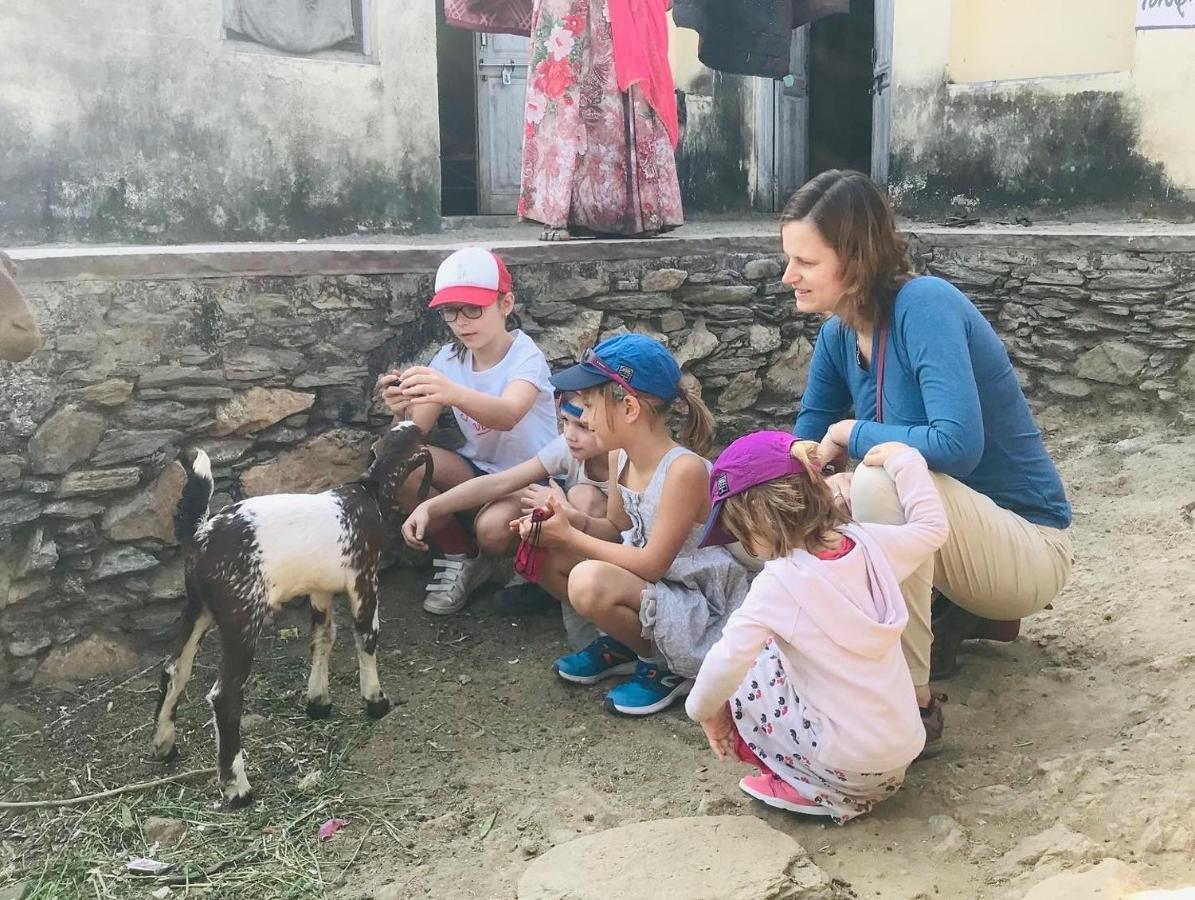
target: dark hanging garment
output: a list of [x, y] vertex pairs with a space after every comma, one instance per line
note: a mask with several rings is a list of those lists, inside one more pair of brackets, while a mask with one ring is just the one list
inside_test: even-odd
[[533, 0], [444, 0], [446, 23], [452, 26], [476, 32], [530, 36]]
[[850, 12], [850, 0], [674, 0], [673, 14], [676, 25], [697, 31], [700, 36], [698, 59], [707, 67], [727, 73], [777, 78], [790, 74], [790, 49], [793, 30], [823, 16]]

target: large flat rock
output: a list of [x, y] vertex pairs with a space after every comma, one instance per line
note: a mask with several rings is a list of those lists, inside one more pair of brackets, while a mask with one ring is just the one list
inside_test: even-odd
[[674, 900], [828, 900], [836, 896], [830, 877], [810, 860], [804, 848], [793, 839], [751, 816], [706, 816], [642, 822], [601, 832], [559, 845], [531, 864], [518, 883], [518, 900], [607, 900], [612, 897], [656, 897]]

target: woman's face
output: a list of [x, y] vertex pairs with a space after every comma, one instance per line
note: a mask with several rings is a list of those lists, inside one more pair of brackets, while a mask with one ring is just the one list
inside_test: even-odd
[[783, 283], [793, 289], [798, 313], [832, 315], [837, 311], [845, 290], [842, 278], [840, 261], [834, 249], [827, 244], [816, 227], [806, 219], [786, 223], [782, 229], [782, 246], [789, 260], [783, 278]]

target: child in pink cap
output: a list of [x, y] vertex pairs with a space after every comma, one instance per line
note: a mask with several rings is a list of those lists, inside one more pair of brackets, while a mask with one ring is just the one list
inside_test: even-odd
[[900, 582], [947, 540], [946, 514], [921, 453], [898, 442], [876, 445], [862, 464], [884, 468], [895, 483], [908, 523], [900, 526], [852, 523], [837, 505], [814, 457], [817, 445], [781, 432], [757, 432], [733, 442], [711, 471], [711, 513], [702, 545], [726, 544], [736, 540], [766, 563], [741, 606], [728, 618], [721, 637], [706, 656], [685, 706], [690, 717], [702, 725], [714, 753], [722, 759], [732, 755], [759, 768], [759, 774], [741, 779], [741, 790], [771, 806], [808, 815], [829, 816], [839, 824], [867, 812], [897, 789], [926, 741], [911, 677], [900, 646], [908, 615], [900, 589]]

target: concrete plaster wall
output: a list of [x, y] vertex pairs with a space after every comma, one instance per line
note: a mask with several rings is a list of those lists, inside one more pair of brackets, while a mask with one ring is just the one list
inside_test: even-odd
[[430, 3], [405, 0], [368, 0], [370, 56], [325, 54], [320, 58], [293, 57], [223, 37], [220, 0], [185, 0], [157, 5], [121, 0], [0, 0], [0, 229], [0, 244], [14, 245], [69, 241], [174, 243], [198, 240], [276, 239], [435, 227], [440, 215], [434, 9]]
[[970, 211], [990, 220], [1024, 214], [1034, 218], [1108, 218], [1142, 215], [1186, 222], [1195, 217], [1195, 120], [1191, 116], [1190, 86], [1195, 76], [1195, 29], [1136, 31], [1130, 2], [1062, 0], [1048, 5], [1022, 0], [994, 5], [970, 0], [920, 0], [896, 5], [891, 190], [899, 211], [912, 216], [933, 216]]

